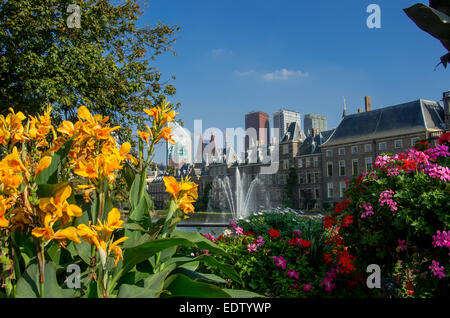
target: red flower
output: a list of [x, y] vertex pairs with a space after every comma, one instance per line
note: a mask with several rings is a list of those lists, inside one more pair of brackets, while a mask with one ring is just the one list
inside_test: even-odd
[[304, 247], [309, 247], [311, 245], [311, 241], [307, 241], [302, 239], [300, 239], [301, 245]]
[[324, 254], [324, 259], [326, 264], [327, 264], [333, 261], [331, 257], [331, 254]]
[[339, 203], [335, 205], [335, 213], [340, 213], [344, 211], [347, 207], [350, 202], [348, 199], [343, 201], [342, 201]]
[[406, 292], [410, 295], [413, 295], [414, 294], [414, 290], [411, 289]]
[[289, 240], [288, 244], [291, 246], [301, 246], [301, 242], [299, 238], [294, 238], [290, 240]]
[[280, 233], [276, 230], [271, 228], [269, 232], [269, 234], [272, 238], [275, 237], [280, 237]]
[[404, 164], [400, 167], [399, 168], [403, 170], [408, 171], [416, 170], [416, 163], [413, 161], [406, 159], [404, 159], [402, 160]]
[[335, 221], [333, 217], [329, 215], [325, 216], [324, 224], [324, 228], [328, 229], [332, 227], [335, 223]]
[[441, 134], [438, 140], [438, 144], [442, 145], [443, 144], [450, 145], [450, 132], [446, 132], [448, 133]]
[[347, 217], [346, 215], [342, 221], [342, 225], [345, 227], [348, 227], [352, 222], [353, 224], [353, 219], [352, 221], [353, 216], [351, 215], [347, 215]]
[[247, 236], [251, 236], [255, 237], [255, 233], [253, 232], [244, 232], [243, 235]]

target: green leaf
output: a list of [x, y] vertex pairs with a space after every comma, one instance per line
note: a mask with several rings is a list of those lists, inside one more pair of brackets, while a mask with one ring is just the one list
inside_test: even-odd
[[91, 252], [91, 245], [85, 242], [86, 241], [81, 241], [81, 243], [74, 243], [75, 248], [78, 254], [81, 258], [86, 264], [90, 265], [91, 261], [90, 262]]
[[190, 246], [194, 248], [195, 244], [186, 239], [180, 238], [167, 238], [163, 239], [160, 239], [148, 242], [132, 247], [126, 248], [124, 254], [123, 268], [123, 272], [125, 273], [132, 268], [137, 264], [149, 258], [159, 252], [171, 247], [176, 246]]
[[201, 298], [230, 298], [230, 295], [224, 291], [220, 288], [214, 285], [202, 282], [198, 282], [191, 279], [185, 275], [181, 274], [176, 274], [169, 276], [166, 280], [166, 284], [165, 289], [170, 292], [170, 297], [178, 297]]
[[[17, 283], [16, 290], [16, 298], [36, 298], [40, 297], [39, 292], [39, 268], [37, 259], [35, 256], [30, 262], [22, 276]], [[44, 268], [44, 275], [45, 279], [44, 284], [44, 297], [49, 298], [61, 298], [61, 289], [58, 285], [56, 278], [56, 272], [55, 265], [50, 261], [46, 261]]]
[[233, 298], [266, 298], [266, 297], [250, 291], [234, 289], [222, 289]]
[[242, 284], [243, 282], [239, 274], [235, 270], [233, 266], [222, 262], [217, 261], [214, 257], [206, 255], [201, 255], [194, 258], [180, 258], [176, 259], [176, 258], [170, 260], [165, 264], [170, 264], [173, 262], [180, 266], [187, 263], [195, 261], [199, 261], [210, 265], [220, 270], [228, 278], [232, 279], [237, 282]]
[[228, 282], [222, 278], [214, 274], [200, 273], [196, 272], [193, 270], [187, 268], [183, 267], [179, 267], [173, 271], [175, 272], [173, 273], [180, 273], [185, 275], [191, 279], [197, 281], [203, 281], [211, 283], [221, 283], [225, 284]]
[[50, 166], [43, 170], [38, 176], [36, 180], [36, 184], [49, 184], [49, 183], [53, 184], [57, 183], [57, 172], [62, 160], [66, 157], [73, 143], [73, 139], [70, 139], [57, 151], [54, 154]]
[[117, 296], [119, 298], [158, 298], [161, 292], [161, 290], [152, 289], [143, 287], [139, 287], [134, 285], [130, 285], [124, 284], [120, 286], [119, 292]]
[[60, 182], [62, 183], [52, 184], [38, 184], [37, 193], [37, 195], [41, 198], [48, 197], [52, 197], [60, 190], [70, 184], [68, 183], [70, 182]]
[[229, 257], [231, 258], [231, 256], [225, 252], [222, 248], [208, 239], [204, 237], [204, 236], [197, 232], [186, 232], [178, 230], [174, 230], [172, 233], [171, 237], [177, 237], [184, 238], [190, 241], [195, 243], [199, 248], [207, 250], [212, 253], [214, 253]]

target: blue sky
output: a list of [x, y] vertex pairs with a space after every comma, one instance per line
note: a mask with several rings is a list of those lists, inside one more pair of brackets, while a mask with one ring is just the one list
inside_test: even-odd
[[[159, 21], [180, 26], [179, 37], [173, 47], [179, 56], [164, 54], [158, 57], [154, 64], [162, 73], [164, 79], [169, 80], [172, 75], [177, 78], [170, 81], [177, 87], [177, 94], [169, 100], [175, 103], [180, 102], [180, 117], [192, 132], [195, 118], [203, 120], [203, 129], [214, 127], [221, 129], [243, 127], [245, 113], [258, 110], [268, 113], [273, 121], [273, 112], [283, 107], [301, 112], [302, 117], [309, 113], [318, 113], [327, 116], [329, 130], [337, 126], [341, 120], [343, 96], [347, 99], [347, 113], [356, 113], [358, 108], [364, 108], [364, 96], [371, 96], [373, 109], [418, 99], [440, 100], [444, 91], [450, 90], [450, 69], [446, 70], [441, 66], [434, 70], [439, 58], [447, 52], [440, 42], [418, 28], [402, 11], [420, 0], [346, 0], [342, 1], [328, 0], [307, 1], [301, 0], [151, 0], [140, 22], [153, 26]], [[378, 4], [381, 9], [381, 29], [369, 29], [365, 23], [369, 14], [365, 11], [370, 3]], [[163, 162], [164, 154], [160, 153], [157, 160]]]

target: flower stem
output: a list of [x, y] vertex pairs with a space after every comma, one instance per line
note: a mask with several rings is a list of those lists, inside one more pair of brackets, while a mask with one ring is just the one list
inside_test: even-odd
[[44, 284], [45, 276], [44, 278], [45, 260], [43, 244], [40, 239], [35, 238], [35, 242], [37, 249], [37, 253], [39, 269], [39, 294], [40, 298], [44, 298]]

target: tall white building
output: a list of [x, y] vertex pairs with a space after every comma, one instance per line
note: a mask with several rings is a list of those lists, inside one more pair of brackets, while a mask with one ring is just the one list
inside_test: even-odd
[[297, 123], [299, 128], [301, 127], [301, 116], [299, 112], [288, 110], [283, 108], [275, 112], [273, 116], [274, 124], [273, 124], [275, 129], [279, 128], [279, 139], [282, 140], [288, 128], [291, 123], [295, 122]]
[[304, 131], [306, 135], [310, 134], [312, 129], [317, 129], [321, 132], [326, 131], [327, 129], [327, 121], [325, 116], [324, 115], [314, 114], [306, 114], [304, 117]]

